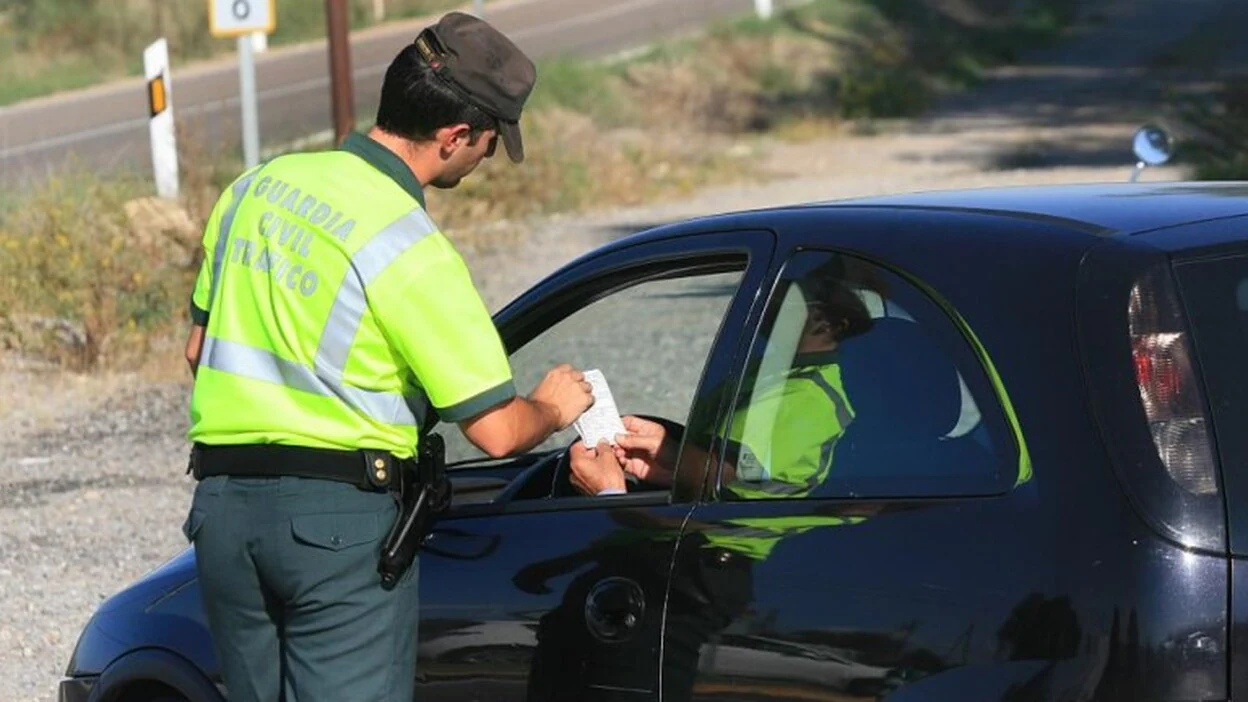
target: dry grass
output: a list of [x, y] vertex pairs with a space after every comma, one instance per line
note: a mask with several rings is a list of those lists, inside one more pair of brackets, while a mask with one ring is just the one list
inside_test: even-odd
[[[102, 180], [87, 172], [71, 172], [40, 187], [0, 219], [0, 350], [48, 361], [71, 371], [119, 372], [136, 371], [148, 379], [176, 378], [183, 372], [179, 347], [186, 328], [186, 305], [200, 258], [199, 239], [202, 225], [223, 188], [239, 168], [188, 137], [182, 141], [182, 201], [175, 204], [144, 196], [148, 185], [132, 180]], [[690, 193], [695, 187], [739, 170], [720, 168], [728, 160], [706, 146], [706, 137], [688, 132], [662, 133], [632, 129], [602, 130], [587, 116], [551, 107], [526, 118], [527, 163], [518, 168], [501, 158], [490, 162], [454, 191], [430, 192], [430, 205], [442, 227], [469, 231], [486, 222], [516, 221], [541, 214], [581, 210], [593, 206], [625, 205]], [[457, 241], [476, 249], [486, 243], [457, 235]]]
[[[626, 205], [685, 195], [703, 184], [752, 176], [752, 168], [728, 147], [761, 131], [797, 139], [817, 138], [874, 119], [914, 114], [941, 80], [964, 70], [969, 54], [958, 46], [973, 36], [1009, 37], [999, 26], [965, 25], [925, 0], [817, 0], [770, 23], [743, 22], [698, 39], [665, 46], [618, 66], [564, 60], [547, 62], [525, 119], [527, 161], [521, 168], [496, 158], [455, 191], [430, 193], [430, 205], [441, 225], [458, 233], [550, 213]], [[134, 370], [157, 377], [178, 377], [188, 295], [199, 262], [198, 233], [220, 191], [239, 170], [239, 163], [222, 155], [236, 150], [207, 147], [193, 135], [181, 133], [183, 201], [176, 207], [140, 197], [148, 186], [134, 181], [104, 181], [85, 173], [51, 182], [0, 217], [0, 349], [45, 359], [73, 369]], [[962, 11], [990, 1], [958, 0]], [[133, 7], [158, 0], [129, 0], [113, 7]], [[473, 248], [487, 243], [456, 237]], [[37, 7], [51, 0], [21, 0]]]
[[526, 161], [520, 168], [501, 158], [490, 161], [456, 190], [430, 192], [430, 205], [441, 225], [451, 229], [498, 220], [512, 220], [555, 212], [573, 212], [591, 207], [632, 205], [662, 197], [677, 197], [715, 178], [717, 167], [725, 162], [724, 157], [706, 147], [706, 137], [687, 131], [602, 130], [587, 116], [553, 107], [526, 119]]
[[68, 175], [46, 183], [25, 205], [7, 216], [0, 231], [0, 322], [7, 347], [38, 354], [72, 369], [135, 365], [145, 354], [153, 340], [161, 337], [185, 308], [186, 293], [194, 276], [195, 227], [182, 210], [151, 199], [133, 200], [139, 186], [130, 181], [102, 181], [89, 176]]

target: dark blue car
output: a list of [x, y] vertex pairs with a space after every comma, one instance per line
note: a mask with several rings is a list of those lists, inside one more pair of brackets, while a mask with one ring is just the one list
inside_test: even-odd
[[[525, 456], [487, 459], [446, 426], [455, 505], [429, 538], [421, 557], [419, 700], [528, 700], [1226, 700], [1248, 698], [1248, 376], [1248, 211], [1248, 184], [1177, 184], [993, 190], [918, 195], [740, 213], [666, 226], [612, 243], [567, 265], [497, 315], [520, 388], [529, 388], [554, 361], [603, 370], [622, 413], [651, 417], [679, 441], [672, 487], [636, 481], [623, 496], [585, 497], [571, 487], [567, 432]], [[193, 557], [188, 551], [103, 604], [82, 633], [60, 691], [62, 701], [225, 700], [203, 616]], [[812, 280], [833, 287], [865, 320], [822, 361], [834, 365], [846, 404], [835, 429], [812, 414], [755, 410], [802, 356]], [[799, 433], [823, 440], [819, 466], [801, 487], [730, 429], [745, 423], [752, 437]]]

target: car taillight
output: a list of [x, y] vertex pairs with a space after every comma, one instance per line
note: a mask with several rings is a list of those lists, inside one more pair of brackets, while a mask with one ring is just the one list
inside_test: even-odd
[[1195, 495], [1210, 495], [1218, 492], [1217, 471], [1202, 394], [1192, 363], [1191, 342], [1185, 329], [1177, 297], [1165, 271], [1159, 268], [1141, 278], [1132, 288], [1129, 305], [1129, 326], [1138, 389], [1158, 456], [1171, 478], [1183, 489]]

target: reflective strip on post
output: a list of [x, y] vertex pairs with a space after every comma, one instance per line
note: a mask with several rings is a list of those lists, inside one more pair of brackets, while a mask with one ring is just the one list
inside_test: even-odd
[[168, 106], [166, 83], [165, 76], [162, 74], [148, 80], [149, 116], [154, 117], [160, 114], [166, 110]]

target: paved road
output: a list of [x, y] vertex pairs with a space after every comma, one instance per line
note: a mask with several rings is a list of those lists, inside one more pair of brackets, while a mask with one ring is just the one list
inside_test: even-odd
[[[146, 92], [142, 79], [132, 79], [94, 89], [32, 101], [0, 110], [0, 186], [10, 185], [64, 165], [72, 155], [85, 165], [103, 170], [126, 168], [150, 169]], [[486, 4], [487, 17], [535, 58], [556, 55], [604, 56], [716, 20], [750, 11], [752, 0], [505, 0]], [[327, 51], [323, 41], [309, 44], [273, 51], [260, 57], [256, 65], [261, 132], [264, 145], [274, 145], [331, 127]], [[239, 148], [238, 66], [232, 59], [172, 72], [175, 115], [204, 143], [219, 148]], [[421, 22], [403, 22], [355, 34], [352, 49], [357, 117], [371, 117], [380, 89], [381, 78], [391, 58], [418, 32]]]

